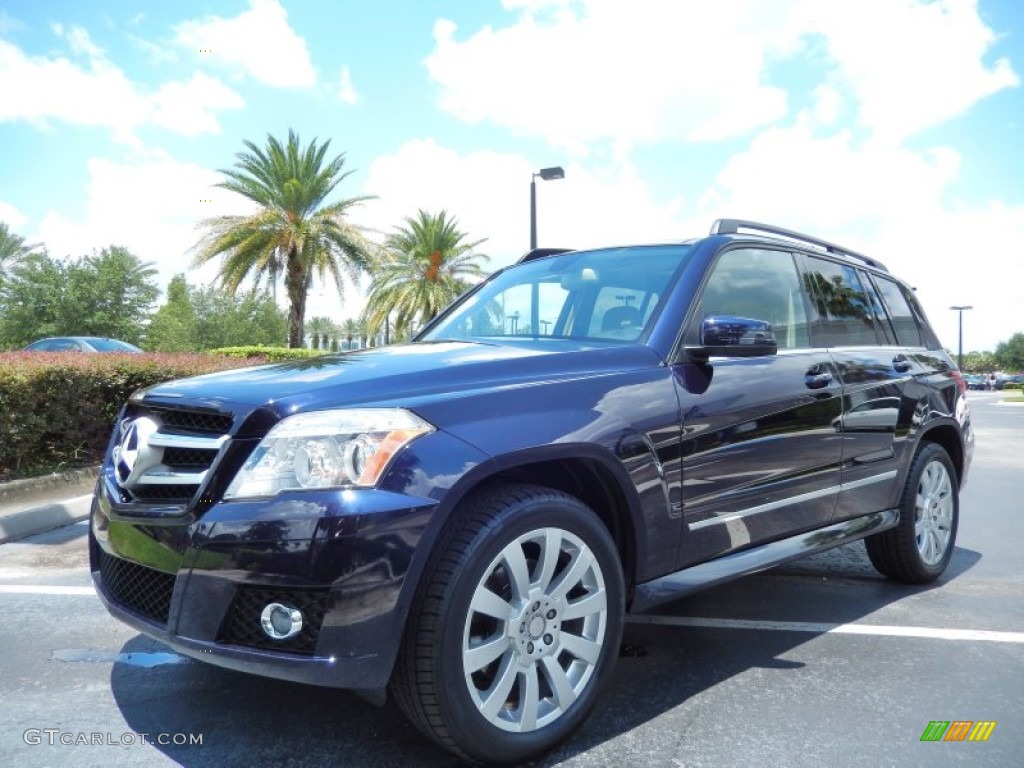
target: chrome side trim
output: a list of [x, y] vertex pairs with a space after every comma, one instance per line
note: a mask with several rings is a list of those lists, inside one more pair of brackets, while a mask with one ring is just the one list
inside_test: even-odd
[[729, 522], [750, 516], [838, 493], [842, 488], [841, 484], [767, 503], [725, 515], [713, 517], [698, 521], [689, 525], [690, 530], [698, 530], [705, 527]]
[[780, 564], [851, 542], [896, 526], [900, 518], [899, 509], [890, 509], [855, 518], [844, 522], [728, 555], [640, 584], [636, 586], [630, 612], [641, 612], [663, 603], [670, 602], [686, 595], [741, 576], [761, 571]]
[[839, 493], [872, 484], [892, 480], [898, 474], [893, 470], [857, 480], [829, 487], [745, 509], [725, 515], [712, 517], [695, 522], [689, 525], [689, 530], [697, 530], [713, 525], [727, 523], [750, 516], [834, 494]]
[[840, 489], [842, 491], [850, 490], [861, 487], [881, 482], [892, 480], [896, 478], [897, 474], [897, 470], [892, 470], [876, 475], [874, 475], [850, 482], [841, 484]]

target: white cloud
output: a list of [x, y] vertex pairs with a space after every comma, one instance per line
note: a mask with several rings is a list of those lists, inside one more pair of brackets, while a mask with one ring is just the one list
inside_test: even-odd
[[316, 75], [305, 39], [296, 33], [288, 23], [287, 13], [278, 0], [251, 0], [249, 9], [231, 18], [208, 16], [202, 19], [183, 22], [175, 27], [175, 42], [181, 47], [191, 49], [201, 60], [206, 59], [222, 62], [245, 73], [260, 83], [279, 88], [311, 88], [316, 82]]
[[84, 220], [74, 222], [56, 211], [48, 211], [32, 238], [45, 243], [54, 257], [80, 256], [113, 244], [125, 246], [143, 260], [155, 262], [164, 285], [175, 273], [187, 271], [190, 282], [213, 280], [215, 269], [211, 266], [191, 271], [192, 249], [200, 234], [195, 225], [202, 219], [214, 215], [247, 213], [249, 207], [238, 196], [214, 187], [222, 178], [217, 172], [194, 164], [178, 162], [162, 151], [128, 162], [95, 157], [88, 161], [89, 181], [85, 190], [87, 199]]
[[850, 89], [859, 105], [859, 122], [881, 138], [900, 139], [964, 113], [977, 101], [1005, 88], [1020, 84], [1007, 59], [999, 59], [990, 68], [983, 60], [996, 37], [978, 13], [977, 0], [939, 0], [931, 3], [918, 0], [862, 0], [856, 3], [812, 3], [809, 9], [809, 29], [820, 33], [833, 64], [831, 80]]
[[839, 94], [843, 92], [857, 109], [857, 120], [874, 135], [896, 141], [962, 113], [980, 99], [1019, 82], [1005, 58], [989, 66], [983, 60], [996, 37], [979, 16], [976, 0], [867, 0], [855, 3], [823, 3], [818, 0], [736, 0], [726, 3], [682, 3], [671, 0], [633, 0], [627, 3], [602, 0], [506, 0], [505, 6], [520, 13], [514, 23], [498, 28], [486, 26], [459, 40], [455, 23], [442, 19], [434, 25], [435, 49], [424, 63], [439, 88], [440, 106], [469, 123], [494, 122], [519, 134], [542, 137], [557, 145], [584, 151], [591, 142], [608, 139], [628, 143], [666, 139], [712, 141], [741, 136], [787, 116], [789, 97], [804, 95], [799, 91], [788, 93], [774, 83], [773, 68], [778, 65], [798, 66], [825, 118], [840, 106]]
[[458, 41], [454, 22], [439, 20], [434, 29], [435, 49], [426, 60], [427, 69], [440, 88], [440, 105], [468, 122], [492, 121], [525, 135], [540, 135], [561, 146], [582, 150], [587, 142], [605, 139], [629, 142], [662, 139], [712, 140], [738, 136], [782, 117], [787, 109], [785, 92], [762, 81], [765, 59], [791, 51], [796, 35], [790, 17], [799, 0], [772, 3], [770, 11], [761, 4], [681, 3], [670, 0], [636, 0], [627, 4], [588, 0], [576, 6], [558, 3], [554, 14], [534, 14], [540, 3], [515, 3], [527, 7], [516, 24], [498, 29], [486, 27]]
[[244, 103], [238, 94], [216, 79], [198, 73], [190, 81], [166, 83], [154, 92], [149, 92], [129, 79], [91, 39], [85, 30], [77, 27], [65, 28], [55, 24], [54, 32], [67, 41], [71, 51], [86, 62], [81, 64], [66, 57], [31, 57], [12, 44], [0, 39], [0, 78], [5, 83], [4, 96], [0, 101], [0, 121], [26, 120], [46, 129], [52, 119], [78, 125], [109, 127], [118, 141], [139, 146], [134, 131], [143, 124], [154, 124], [191, 136], [206, 132], [220, 133], [217, 110], [240, 108]]
[[190, 80], [183, 82], [172, 82], [162, 85], [158, 91], [150, 97], [150, 106], [153, 122], [187, 136], [195, 136], [205, 133], [220, 133], [220, 127], [214, 113], [215, 109], [240, 108], [245, 105], [240, 96], [219, 80], [197, 71]]
[[353, 85], [349, 65], [344, 65], [341, 71], [338, 82], [338, 96], [341, 101], [349, 105], [355, 105], [359, 100], [359, 95]]
[[0, 199], [0, 222], [7, 224], [10, 231], [18, 232], [28, 219], [14, 206]]

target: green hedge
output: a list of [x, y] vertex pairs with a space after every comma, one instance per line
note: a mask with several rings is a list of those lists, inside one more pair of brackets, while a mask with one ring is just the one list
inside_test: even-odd
[[16, 477], [55, 471], [67, 467], [98, 463], [102, 458], [120, 407], [135, 390], [168, 380], [264, 362], [265, 358], [251, 358], [185, 354], [104, 354], [9, 352], [0, 354], [0, 482]]
[[242, 346], [238, 347], [227, 347], [210, 350], [210, 354], [231, 358], [259, 358], [268, 362], [273, 362], [308, 358], [326, 354], [324, 351], [301, 348], [267, 347], [260, 346]]

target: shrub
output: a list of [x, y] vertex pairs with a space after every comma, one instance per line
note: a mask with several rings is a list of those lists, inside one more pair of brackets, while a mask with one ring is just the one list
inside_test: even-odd
[[210, 350], [209, 354], [230, 358], [257, 358], [263, 361], [270, 362], [310, 358], [324, 354], [322, 350], [299, 348], [253, 346], [241, 346], [239, 347], [227, 347]]
[[79, 466], [97, 463], [101, 460], [121, 406], [135, 390], [168, 380], [244, 366], [261, 360], [189, 354], [107, 354], [8, 352], [0, 354], [0, 481], [36, 473], [54, 471], [66, 466]]

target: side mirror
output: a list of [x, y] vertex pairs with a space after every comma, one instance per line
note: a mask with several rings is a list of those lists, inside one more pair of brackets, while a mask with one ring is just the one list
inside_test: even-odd
[[771, 324], [763, 320], [726, 315], [704, 317], [700, 330], [700, 346], [687, 348], [687, 352], [696, 359], [706, 359], [713, 356], [732, 357], [753, 357], [775, 355], [777, 351], [777, 344]]

